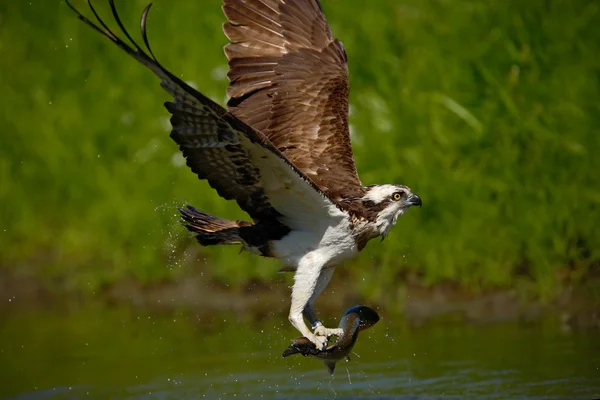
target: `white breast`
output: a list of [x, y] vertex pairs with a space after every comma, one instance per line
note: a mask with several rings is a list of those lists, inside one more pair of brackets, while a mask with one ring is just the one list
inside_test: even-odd
[[326, 267], [335, 265], [354, 257], [358, 254], [356, 243], [352, 234], [348, 214], [334, 206], [329, 209], [326, 217], [318, 219], [307, 216], [305, 223], [295, 229], [279, 241], [273, 243], [275, 252], [280, 260], [288, 267], [295, 268], [301, 259], [310, 253], [316, 263]]

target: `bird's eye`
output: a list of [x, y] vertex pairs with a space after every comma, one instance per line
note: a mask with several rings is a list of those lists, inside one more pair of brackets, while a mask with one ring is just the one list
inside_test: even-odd
[[392, 197], [394, 201], [398, 201], [403, 197], [404, 193], [400, 192], [395, 192], [392, 196]]

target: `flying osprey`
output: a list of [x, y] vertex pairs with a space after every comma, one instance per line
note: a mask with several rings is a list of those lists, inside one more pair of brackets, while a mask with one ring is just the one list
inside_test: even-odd
[[[191, 206], [180, 210], [187, 229], [194, 232], [200, 245], [241, 244], [245, 250], [282, 261], [284, 270], [295, 271], [289, 319], [292, 325], [320, 349], [326, 344], [329, 336], [342, 334], [341, 329], [326, 329], [315, 315], [314, 303], [328, 283], [337, 265], [359, 254], [369, 240], [380, 236], [385, 237], [398, 218], [412, 205], [421, 205], [421, 198], [404, 185], [382, 185], [362, 186], [355, 167], [348, 128], [348, 81], [347, 58], [342, 43], [333, 37], [318, 0], [224, 0], [223, 10], [228, 20], [223, 29], [230, 42], [224, 47], [229, 63], [228, 109], [224, 109], [188, 85], [161, 65], [152, 52], [146, 33], [146, 23], [150, 4], [144, 9], [141, 19], [141, 32], [145, 50], [134, 41], [121, 22], [113, 0], [109, 0], [113, 17], [130, 44], [122, 40], [102, 21], [89, 0], [88, 4], [97, 21], [93, 23], [66, 1], [79, 17], [161, 78], [161, 85], [174, 99], [164, 104], [171, 114], [172, 138], [179, 146], [191, 170], [201, 179], [206, 179], [222, 198], [235, 201], [252, 218], [252, 222], [229, 220], [209, 215]], [[303, 316], [311, 323], [312, 331], [306, 326]]]

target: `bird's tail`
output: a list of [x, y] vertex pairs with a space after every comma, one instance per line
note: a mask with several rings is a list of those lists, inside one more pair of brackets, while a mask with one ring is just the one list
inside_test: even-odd
[[232, 221], [209, 215], [189, 205], [184, 208], [180, 208], [181, 216], [186, 228], [192, 232], [196, 233], [196, 238], [199, 243], [204, 246], [223, 244], [246, 244], [240, 235], [240, 228], [253, 225], [244, 221]]

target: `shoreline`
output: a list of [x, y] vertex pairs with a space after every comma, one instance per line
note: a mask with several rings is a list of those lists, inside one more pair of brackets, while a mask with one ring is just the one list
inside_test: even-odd
[[[580, 287], [566, 287], [561, 289], [555, 297], [546, 301], [528, 298], [516, 289], [499, 289], [476, 292], [457, 285], [445, 284], [428, 287], [412, 283], [402, 283], [394, 295], [394, 301], [385, 302], [359, 296], [350, 278], [345, 276], [330, 284], [317, 303], [317, 308], [324, 318], [337, 318], [340, 311], [356, 304], [364, 304], [388, 314], [401, 315], [411, 324], [420, 325], [431, 322], [495, 323], [515, 321], [534, 322], [550, 316], [554, 316], [565, 329], [600, 329], [600, 282], [590, 281]], [[230, 288], [201, 274], [183, 277], [179, 279], [143, 285], [133, 280], [123, 281], [107, 286], [97, 293], [87, 294], [62, 288], [59, 283], [43, 283], [31, 277], [10, 275], [3, 270], [0, 285], [4, 306], [0, 307], [0, 316], [4, 317], [19, 310], [52, 309], [68, 309], [74, 305], [94, 304], [107, 307], [129, 307], [164, 313], [171, 313], [183, 310], [193, 312], [200, 318], [211, 318], [221, 314], [233, 313], [255, 321], [274, 316], [287, 318], [290, 290], [285, 278], [253, 283], [239, 288]]]

